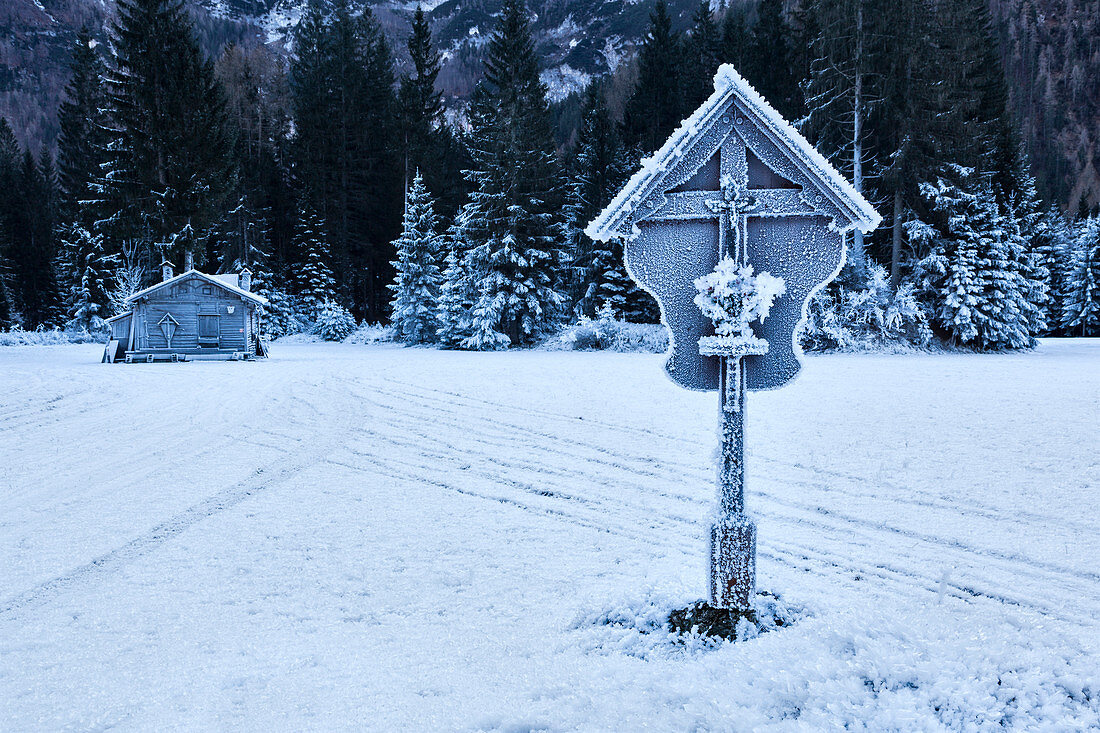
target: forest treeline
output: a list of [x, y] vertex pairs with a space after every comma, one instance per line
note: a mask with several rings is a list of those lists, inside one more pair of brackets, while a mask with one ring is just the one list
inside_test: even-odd
[[437, 83], [441, 59], [422, 11], [416, 11], [408, 40], [409, 72], [397, 74], [392, 51], [370, 9], [353, 12], [344, 0], [311, 4], [295, 32], [289, 60], [262, 46], [227, 45], [213, 60], [204, 55], [181, 0], [123, 0], [105, 48], [82, 32], [73, 49], [72, 72], [61, 109], [57, 160], [47, 151], [21, 150], [7, 122], [0, 120], [0, 327], [100, 329], [128, 295], [155, 279], [162, 258], [215, 273], [252, 268], [254, 287], [271, 300], [266, 319], [270, 336], [316, 328], [339, 335], [357, 321], [392, 321], [399, 339], [476, 350], [529, 344], [578, 316], [650, 321], [658, 316], [653, 300], [635, 288], [623, 270], [621, 244], [595, 245], [581, 231], [635, 169], [710, 92], [718, 64], [731, 62], [873, 201], [885, 219], [879, 232], [850, 240], [849, 263], [838, 282], [814, 299], [807, 345], [827, 349], [871, 342], [950, 343], [981, 348], [1026, 348], [1036, 335], [1100, 333], [1100, 216], [1084, 209], [1068, 217], [1039, 196], [1018, 125], [1009, 110], [1006, 77], [985, 0], [809, 0], [788, 14], [779, 0], [715, 11], [702, 2], [687, 33], [675, 32], [664, 2], [656, 1], [636, 60], [590, 86], [578, 101], [575, 122], [547, 101], [523, 0], [506, 0], [484, 50], [484, 72], [467, 109], [447, 117]]

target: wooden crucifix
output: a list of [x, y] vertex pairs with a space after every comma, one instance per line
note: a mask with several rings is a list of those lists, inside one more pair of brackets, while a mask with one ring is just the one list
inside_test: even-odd
[[[755, 527], [745, 513], [743, 444], [745, 391], [779, 388], [793, 379], [801, 367], [798, 332], [811, 296], [837, 275], [844, 261], [844, 235], [855, 228], [868, 234], [880, 221], [870, 204], [730, 66], [724, 65], [715, 77], [715, 92], [640, 169], [585, 232], [599, 241], [622, 239], [627, 268], [634, 280], [657, 300], [672, 339], [665, 371], [677, 384], [693, 390], [719, 390], [721, 396], [722, 456], [719, 466], [719, 497], [711, 528], [710, 603], [721, 608], [751, 609], [755, 588]], [[774, 304], [766, 321], [753, 329], [767, 347], [720, 354], [699, 342], [713, 333], [712, 323], [696, 308], [694, 280], [713, 271], [720, 258], [726, 256], [783, 279], [787, 290]]]

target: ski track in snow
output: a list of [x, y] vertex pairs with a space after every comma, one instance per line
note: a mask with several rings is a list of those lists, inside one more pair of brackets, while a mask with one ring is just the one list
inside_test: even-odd
[[[923, 574], [914, 569], [921, 566], [920, 556], [913, 565], [877, 564], [873, 570], [851, 562], [843, 551], [831, 553], [821, 548], [781, 542], [788, 550], [776, 556], [763, 551], [762, 555], [793, 566], [814, 556], [819, 563], [858, 574], [877, 575], [881, 578], [902, 575], [901, 583], [910, 584], [914, 581], [931, 593], [940, 593], [946, 584], [959, 599], [982, 598], [1027, 607], [1063, 620], [1070, 618], [1056, 610], [1059, 604], [1053, 601], [1045, 603], [995, 592], [989, 588], [1011, 586], [1014, 578], [1026, 576], [1036, 585], [1043, 585], [1078, 600], [1083, 593], [1094, 595], [1093, 616], [1100, 614], [1100, 599], [1094, 598], [1100, 574], [1031, 561], [1023, 555], [998, 553], [929, 534], [906, 530], [832, 511], [823, 506], [785, 500], [753, 486], [750, 490], [755, 513], [767, 518], [810, 527], [837, 538], [845, 545], [856, 539], [875, 542], [874, 532], [890, 533], [933, 546], [938, 564], [945, 561], [944, 550], [959, 553], [955, 564], [985, 565], [985, 573], [991, 573], [986, 589], [942, 581], [935, 575]], [[530, 430], [521, 424], [504, 422], [484, 411], [467, 410], [448, 413], [457, 434], [487, 436], [494, 426], [507, 429], [497, 431], [492, 440], [482, 439], [483, 448], [479, 453], [482, 459], [506, 469], [530, 471], [544, 477], [555, 472], [542, 466], [553, 466], [562, 460], [602, 464], [636, 479], [652, 478], [672, 482], [682, 480], [682, 473], [639, 466], [628, 457], [609, 448], [592, 449], [617, 460], [592, 459], [576, 449], [592, 448], [582, 442], [560, 434]], [[433, 437], [427, 427], [443, 423], [441, 400], [430, 398], [422, 402], [423, 412], [408, 413], [410, 420], [402, 424], [390, 423], [389, 427], [416, 432], [416, 439], [397, 446], [409, 450], [425, 447], [420, 454], [425, 461], [419, 464], [404, 464], [399, 468], [407, 475], [419, 468], [438, 465], [437, 461], [449, 459], [463, 464], [463, 451]], [[644, 510], [650, 528], [655, 528], [651, 506], [608, 506], [593, 500], [578, 499], [608, 518], [639, 516], [622, 510]], [[667, 527], [674, 523], [699, 525], [689, 517], [703, 515], [709, 500], [701, 497], [676, 515], [663, 515], [661, 524]], [[541, 462], [512, 463], [495, 457], [522, 447], [538, 445], [537, 451], [551, 455]], [[488, 471], [483, 478], [553, 499], [579, 500], [562, 491], [551, 492], [497, 477]], [[372, 402], [377, 407], [406, 404], [416, 396], [411, 392], [385, 394], [384, 390], [374, 389], [372, 393], [393, 397], [387, 404]], [[696, 485], [704, 485], [710, 473], [704, 469], [687, 471]], [[823, 483], [782, 477], [782, 482], [808, 487]], [[573, 450], [552, 448], [529, 438], [556, 442], [571, 446]], [[703, 539], [699, 527], [684, 527], [696, 541], [696, 547]], [[613, 486], [616, 491], [630, 490], [630, 483], [619, 478]], [[476, 426], [461, 422], [462, 414], [489, 424]], [[544, 412], [542, 416], [573, 423], [569, 416]], [[566, 509], [531, 508], [566, 517]], [[393, 439], [383, 432], [369, 431], [372, 437], [381, 441]], [[592, 475], [590, 469], [579, 469], [570, 480]], [[963, 513], [967, 507], [956, 505], [941, 508]], [[453, 448], [451, 453], [429, 450], [439, 446]], [[376, 463], [358, 470], [380, 469], [384, 464]], [[604, 423], [600, 427], [615, 430], [618, 426]], [[810, 473], [825, 479], [821, 472], [808, 469]], [[996, 561], [1001, 567], [992, 567], [989, 561]], [[607, 530], [626, 534], [607, 525]], [[835, 484], [829, 484], [828, 491], [836, 490]], [[360, 399], [371, 401], [365, 393]], [[769, 476], [768, 484], [778, 480]], [[609, 496], [608, 501], [623, 501]], [[770, 538], [763, 546], [774, 544]], [[878, 544], [887, 545], [887, 541], [878, 540]], [[430, 480], [424, 476], [416, 476], [421, 480]], [[523, 505], [513, 498], [512, 504]], [[590, 519], [585, 526], [594, 526]], [[496, 409], [500, 405], [487, 403]]]
[[[706, 518], [713, 495], [711, 396], [682, 397], [693, 409], [676, 409], [678, 392], [660, 382], [658, 360], [647, 356], [558, 354], [458, 355], [425, 350], [297, 345], [276, 348], [276, 357], [263, 364], [99, 365], [92, 358], [95, 346], [0, 350], [0, 375], [9, 375], [0, 398], [0, 456], [10, 467], [0, 484], [5, 510], [0, 527], [0, 636], [57, 605], [125, 586], [132, 564], [155, 562], [159, 553], [209, 520], [242, 522], [239, 510], [262, 496], [289, 492], [327, 466], [368, 488], [387, 478], [393, 487], [417, 485], [585, 532], [611, 535], [669, 562], [693, 561], [702, 573]], [[767, 589], [774, 570], [785, 567], [783, 578], [814, 577], [817, 595], [862, 598], [866, 603], [947, 599], [958, 608], [1003, 609], [1077, 629], [1100, 628], [1100, 574], [1095, 557], [1058, 557], [1056, 538], [1072, 533], [1076, 546], [1097, 549], [1100, 526], [1093, 512], [1063, 517], [1033, 496], [1008, 502], [954, 488], [932, 489], [936, 477], [901, 469], [897, 476], [861, 474], [871, 461], [843, 471], [811, 451], [755, 441], [750, 417], [747, 491], [749, 507], [759, 523], [760, 586]], [[1100, 414], [1096, 375], [1081, 373], [1082, 418]], [[601, 365], [571, 403], [564, 398], [586, 359]], [[833, 357], [809, 365], [839, 371], [829, 388], [844, 389], [848, 361]], [[930, 357], [865, 358], [875, 369]], [[1095, 490], [1089, 479], [1069, 474], [1051, 480]], [[507, 364], [490, 376], [477, 370], [493, 358]], [[616, 382], [619, 367], [630, 368], [621, 381], [645, 384], [636, 391]], [[1100, 342], [1081, 342], [1089, 357], [1100, 355]], [[1055, 354], [1033, 358], [1052, 360], [1071, 352], [1059, 345]], [[983, 368], [1001, 357], [973, 357]], [[1032, 538], [1013, 548], [1014, 536]]]

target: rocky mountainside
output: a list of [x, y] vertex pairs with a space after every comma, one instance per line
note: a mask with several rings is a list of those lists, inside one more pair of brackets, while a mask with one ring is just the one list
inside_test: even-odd
[[[0, 8], [0, 108], [25, 144], [51, 143], [57, 133], [55, 114], [66, 78], [69, 47], [78, 29], [85, 24], [105, 41], [105, 29], [114, 10], [114, 0], [2, 0]], [[530, 7], [535, 16], [533, 27], [546, 70], [544, 78], [556, 99], [584, 86], [591, 75], [613, 69], [644, 33], [652, 3], [626, 0], [531, 0]], [[429, 0], [422, 5], [429, 14], [446, 65], [439, 81], [450, 96], [461, 98], [470, 92], [480, 72], [479, 49], [489, 34], [500, 0]], [[226, 42], [268, 43], [284, 47], [307, 0], [190, 0], [199, 32], [205, 46], [213, 53]], [[385, 0], [359, 0], [370, 7], [391, 39], [400, 63], [404, 54], [404, 40], [416, 2]], [[671, 0], [669, 9], [681, 25], [686, 26], [697, 0]]]
[[[1045, 191], [1074, 211], [1082, 201], [1100, 204], [1100, 0], [989, 0], [1002, 44], [1014, 105]], [[0, 114], [7, 117], [23, 142], [33, 147], [54, 142], [57, 132], [55, 113], [67, 75], [68, 47], [80, 26], [87, 23], [102, 39], [116, 0], [1, 0], [0, 5]], [[584, 86], [592, 76], [617, 68], [644, 33], [654, 0], [529, 0], [536, 42], [552, 99], [559, 99]], [[501, 0], [427, 0], [423, 3], [446, 63], [439, 80], [449, 98], [458, 100], [469, 94], [480, 73], [480, 48], [487, 38]], [[307, 0], [191, 0], [201, 41], [213, 53], [227, 42], [272, 44], [284, 48]], [[404, 41], [416, 0], [357, 0], [370, 6], [391, 39], [399, 63], [403, 63]], [[698, 0], [669, 0], [670, 13], [678, 27], [686, 27]]]

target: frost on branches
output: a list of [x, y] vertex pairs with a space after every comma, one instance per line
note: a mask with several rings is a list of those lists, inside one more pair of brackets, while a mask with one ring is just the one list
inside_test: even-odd
[[435, 341], [440, 324], [438, 305], [441, 283], [441, 274], [435, 260], [438, 246], [432, 200], [418, 171], [408, 192], [402, 232], [394, 244], [398, 259], [392, 263], [396, 272], [395, 281], [387, 287], [393, 292], [392, 309], [392, 321], [396, 339], [411, 344]]
[[296, 289], [302, 306], [311, 316], [318, 313], [327, 302], [335, 299], [335, 281], [328, 261], [330, 254], [324, 231], [324, 222], [307, 198], [303, 196], [301, 204], [301, 215], [295, 226], [293, 244], [301, 263], [296, 273]]
[[92, 232], [78, 224], [67, 229], [61, 244], [63, 263], [73, 277], [66, 300], [68, 325], [74, 328], [82, 328], [91, 332], [97, 332], [105, 329], [105, 318], [111, 315], [111, 295], [114, 272], [118, 264], [117, 255], [108, 255], [102, 234]]
[[455, 241], [452, 237], [451, 248], [446, 258], [438, 304], [438, 321], [437, 340], [443, 346], [450, 348], [458, 348], [471, 328], [469, 314], [472, 309], [472, 303], [469, 296], [470, 289], [459, 255], [455, 250]]
[[1068, 258], [1065, 282], [1063, 289], [1061, 324], [1067, 333], [1085, 335], [1100, 335], [1100, 214], [1083, 220], [1080, 224]]
[[921, 296], [930, 303], [933, 324], [944, 331], [957, 343], [984, 348], [1027, 348], [1034, 345], [1033, 334], [1045, 331], [1046, 324], [1041, 305], [1045, 296], [1043, 285], [1036, 279], [1027, 243], [1014, 220], [1000, 213], [991, 186], [971, 169], [949, 165], [946, 177], [935, 184], [921, 184], [922, 193], [931, 205], [930, 222], [912, 221], [906, 224], [911, 240], [928, 247], [929, 254], [917, 264], [915, 272]]
[[766, 272], [755, 274], [752, 265], [741, 265], [728, 256], [719, 261], [714, 271], [693, 281], [699, 293], [693, 300], [703, 313], [713, 322], [716, 336], [704, 339], [709, 345], [731, 347], [746, 346], [759, 348], [767, 343], [752, 332], [751, 323], [757, 320], [764, 322], [775, 300], [786, 292], [786, 287], [783, 279]]
[[801, 346], [808, 351], [883, 349], [893, 345], [925, 347], [932, 341], [933, 335], [924, 309], [915, 292], [912, 282], [903, 280], [896, 291], [891, 286], [889, 274], [883, 266], [868, 260], [863, 263], [863, 273], [858, 273], [852, 268], [845, 268], [840, 277], [811, 298], [807, 322], [800, 336]]
[[327, 341], [342, 341], [355, 331], [357, 325], [355, 319], [346, 308], [332, 301], [325, 301], [317, 311], [317, 334]]

